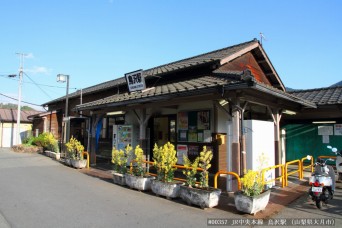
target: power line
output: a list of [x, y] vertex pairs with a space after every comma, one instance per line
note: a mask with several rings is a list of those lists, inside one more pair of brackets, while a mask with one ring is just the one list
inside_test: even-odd
[[[48, 87], [55, 88], [61, 88], [65, 89], [66, 87], [61, 86], [57, 86], [42, 84], [37, 83], [33, 82], [22, 81], [24, 82], [23, 83], [31, 84], [35, 84], [36, 85]], [[18, 81], [19, 80], [13, 77], [9, 77], [13, 75], [12, 74], [10, 75], [0, 75], [0, 77], [6, 78], [12, 80]], [[77, 88], [68, 88], [71, 89], [77, 90]], [[25, 75], [27, 76], [26, 72]]]
[[35, 80], [34, 82], [24, 71], [24, 73], [37, 87], [46, 95], [51, 99], [53, 98], [46, 92], [36, 83], [35, 84]]
[[[0, 95], [13, 100], [18, 101], [18, 99], [16, 98], [11, 97], [4, 94], [0, 93]], [[38, 106], [42, 107], [42, 105], [34, 104], [29, 102], [21, 101], [23, 103], [30, 104], [31, 105]]]

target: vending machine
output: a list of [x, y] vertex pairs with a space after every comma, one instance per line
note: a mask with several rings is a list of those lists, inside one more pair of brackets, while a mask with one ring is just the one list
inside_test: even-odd
[[137, 134], [138, 133], [136, 129], [134, 129], [133, 125], [113, 125], [113, 129], [112, 146], [119, 150], [125, 150], [126, 145], [130, 145], [134, 148], [137, 144], [138, 139]]

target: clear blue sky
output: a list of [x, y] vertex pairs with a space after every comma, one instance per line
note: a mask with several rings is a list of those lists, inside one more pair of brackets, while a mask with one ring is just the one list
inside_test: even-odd
[[[18, 80], [5, 77], [9, 74], [18, 74], [19, 58], [15, 52], [30, 54], [24, 59], [24, 82], [22, 86], [22, 100], [36, 104], [40, 104], [65, 95], [65, 84], [56, 83], [56, 75], [61, 73], [70, 75], [70, 92], [120, 77], [126, 73], [139, 69], [148, 69], [156, 66], [258, 38], [261, 31], [267, 39], [263, 43], [266, 52], [286, 87], [306, 89], [329, 86], [342, 80], [341, 68], [342, 64], [342, 1], [334, 0], [319, 1], [311, 0], [288, 0], [284, 1], [264, 0], [259, 1], [249, 0], [134, 0], [17, 0], [1, 0], [0, 7], [0, 46], [0, 80], [1, 86], [0, 93], [17, 98], [18, 90]], [[7, 103], [8, 99], [0, 95], [0, 102]]]

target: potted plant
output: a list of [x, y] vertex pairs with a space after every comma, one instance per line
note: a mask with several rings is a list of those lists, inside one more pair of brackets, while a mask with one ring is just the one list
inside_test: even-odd
[[32, 139], [32, 143], [36, 145], [41, 146], [43, 147], [45, 155], [49, 157], [51, 157], [57, 160], [61, 159], [60, 158], [60, 153], [59, 149], [58, 142], [54, 137], [54, 135], [50, 132], [43, 132], [45, 133], [41, 133], [38, 137], [35, 137]]
[[[131, 188], [136, 189], [140, 191], [151, 190], [151, 181], [153, 177], [146, 175], [146, 171], [143, 162], [144, 164], [144, 155], [143, 150], [139, 147], [141, 146], [137, 145], [134, 151], [134, 153], [135, 159], [130, 163], [132, 164], [133, 163], [128, 173], [125, 174], [126, 184]], [[134, 157], [129, 154], [128, 157]]]
[[126, 185], [125, 175], [127, 172], [127, 166], [128, 156], [131, 152], [132, 151], [132, 147], [128, 145], [125, 149], [125, 151], [121, 150], [122, 149], [118, 150], [115, 148], [113, 148], [112, 153], [112, 162], [114, 165], [114, 171], [112, 172], [113, 176], [113, 182], [116, 184], [122, 185]]
[[175, 198], [179, 197], [180, 182], [175, 182], [173, 178], [174, 178], [174, 173], [176, 169], [175, 166], [177, 162], [176, 151], [174, 145], [169, 142], [162, 147], [158, 148], [159, 147], [155, 144], [153, 151], [153, 156], [154, 166], [157, 172], [157, 179], [152, 180], [151, 189], [156, 195], [160, 195], [164, 196], [168, 199]]
[[[185, 166], [189, 169], [184, 172], [186, 176], [187, 180], [186, 185], [180, 186], [180, 197], [186, 202], [190, 205], [192, 204], [197, 205], [204, 209], [205, 208], [211, 208], [218, 205], [219, 199], [221, 193], [220, 189], [209, 187], [208, 180], [209, 173], [208, 170], [211, 166], [210, 162], [211, 162], [213, 156], [212, 151], [208, 150], [205, 145], [201, 153], [200, 151], [200, 156], [196, 158], [192, 164], [186, 156], [184, 156]], [[196, 180], [195, 176], [197, 172], [197, 166], [201, 168], [200, 175], [200, 184], [198, 185], [195, 184]]]
[[83, 155], [84, 147], [79, 141], [72, 136], [68, 143], [65, 144], [67, 152], [67, 159], [70, 159], [71, 165], [76, 168], [82, 168], [86, 167], [87, 162], [88, 161], [83, 159]]
[[241, 180], [241, 187], [242, 185], [241, 191], [234, 192], [234, 199], [236, 208], [240, 211], [246, 213], [250, 214], [254, 214], [260, 211], [265, 209], [269, 201], [270, 194], [271, 190], [264, 190], [264, 188], [261, 170], [268, 166], [268, 157], [263, 153], [261, 153], [258, 158], [259, 167], [258, 167], [257, 171], [249, 170], [245, 174]]
[[254, 214], [260, 211], [265, 209], [268, 203], [270, 195], [270, 190], [264, 191], [262, 176], [259, 171], [248, 170], [246, 174], [241, 179], [241, 183], [242, 189], [234, 193], [234, 197], [235, 205], [238, 211], [244, 212], [250, 214]]
[[59, 149], [58, 142], [54, 137], [54, 135], [50, 132], [45, 135], [45, 138], [48, 149], [50, 150], [50, 157], [55, 158], [53, 159], [59, 160], [60, 158], [60, 153]]

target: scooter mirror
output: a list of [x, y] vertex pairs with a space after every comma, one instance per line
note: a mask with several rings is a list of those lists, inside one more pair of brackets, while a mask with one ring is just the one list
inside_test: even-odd
[[332, 149], [332, 146], [328, 145], [330, 146], [327, 146], [328, 149]]
[[337, 152], [337, 148], [332, 148], [332, 152], [335, 152], [333, 153]]
[[307, 155], [307, 160], [311, 160], [312, 156], [311, 155]]

